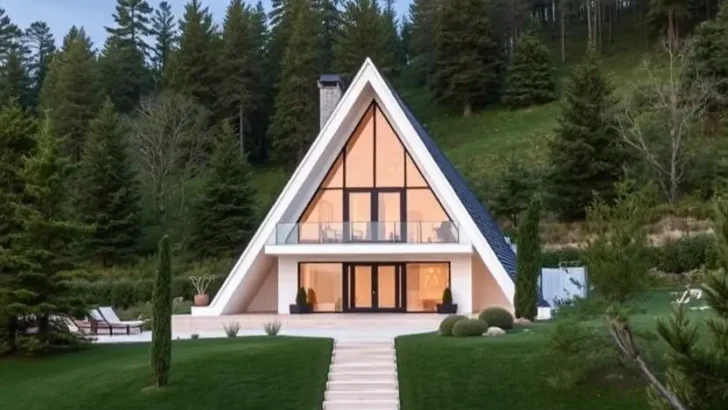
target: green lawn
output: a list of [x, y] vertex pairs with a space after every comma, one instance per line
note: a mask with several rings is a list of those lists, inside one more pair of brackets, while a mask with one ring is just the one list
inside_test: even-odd
[[306, 410], [320, 409], [333, 345], [329, 339], [280, 337], [246, 337], [237, 339], [182, 341], [173, 343], [173, 358], [169, 388], [150, 390], [149, 344], [123, 345], [96, 345], [87, 350], [52, 357], [32, 358], [14, 358], [0, 361], [0, 410], [76, 410], [81, 409], [114, 410], [247, 409]]

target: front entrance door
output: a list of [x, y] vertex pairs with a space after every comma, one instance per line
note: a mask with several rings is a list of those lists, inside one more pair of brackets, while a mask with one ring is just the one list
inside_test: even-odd
[[352, 263], [345, 265], [344, 287], [346, 304], [343, 309], [347, 311], [366, 311], [371, 312], [386, 311], [390, 312], [397, 311], [404, 311], [403, 284], [404, 269], [402, 264], [392, 263]]

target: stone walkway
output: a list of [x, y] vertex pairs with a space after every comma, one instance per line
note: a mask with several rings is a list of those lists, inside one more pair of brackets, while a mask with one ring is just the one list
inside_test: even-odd
[[341, 341], [337, 340], [334, 346], [323, 406], [323, 410], [399, 410], [399, 397], [397, 373], [396, 356], [393, 340], [387, 341]]

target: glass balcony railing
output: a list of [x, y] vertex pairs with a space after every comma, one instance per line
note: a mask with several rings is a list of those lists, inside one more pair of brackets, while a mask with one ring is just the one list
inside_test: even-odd
[[413, 244], [436, 243], [459, 243], [459, 232], [455, 223], [448, 221], [429, 222], [423, 221], [414, 221], [412, 222], [318, 222], [296, 223], [281, 223], [276, 226], [276, 231], [272, 243], [277, 245], [292, 244], [306, 244], [323, 243], [332, 244], [355, 243], [408, 243]]

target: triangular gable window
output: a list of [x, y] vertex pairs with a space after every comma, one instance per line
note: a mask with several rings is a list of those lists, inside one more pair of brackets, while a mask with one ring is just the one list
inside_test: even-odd
[[348, 242], [352, 241], [375, 242], [452, 242], [453, 229], [451, 219], [445, 211], [378, 105], [374, 101], [362, 117], [313, 198], [299, 220], [299, 242]]

